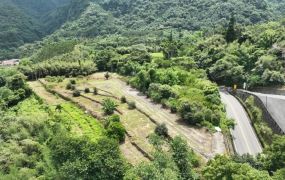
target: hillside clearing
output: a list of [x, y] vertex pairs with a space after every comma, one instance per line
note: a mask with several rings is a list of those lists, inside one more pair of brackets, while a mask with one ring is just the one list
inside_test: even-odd
[[[181, 121], [179, 117], [175, 114], [170, 113], [170, 111], [161, 107], [161, 105], [153, 103], [151, 100], [142, 95], [136, 90], [126, 85], [126, 83], [120, 79], [122, 78], [116, 74], [111, 74], [111, 78], [109, 80], [105, 80], [104, 73], [97, 73], [84, 78], [77, 78], [77, 89], [82, 90], [85, 88], [98, 88], [100, 95], [83, 94], [83, 96], [87, 96], [92, 99], [99, 101], [102, 101], [105, 97], [101, 95], [116, 96], [113, 99], [119, 103], [118, 99], [122, 96], [126, 97], [128, 101], [133, 101], [136, 103], [137, 109], [140, 113], [135, 113], [133, 110], [131, 114], [143, 114], [147, 117], [141, 118], [131, 117], [128, 113], [127, 108], [121, 105], [117, 108], [121, 111], [123, 111], [123, 121], [128, 131], [137, 142], [139, 144], [147, 151], [149, 151], [147, 143], [147, 134], [150, 134], [156, 125], [154, 124], [165, 123], [169, 130], [169, 135], [172, 137], [179, 135], [185, 138], [192, 149], [201, 155], [206, 159], [209, 159], [213, 157], [217, 154], [222, 154], [226, 153], [226, 150], [222, 133], [217, 132], [212, 134], [204, 128], [199, 128], [190, 126]], [[80, 102], [80, 98], [73, 98], [71, 91], [65, 90], [65, 87], [68, 81], [68, 79], [62, 83], [52, 84], [51, 86], [56, 90], [63, 94]], [[98, 109], [93, 107], [93, 110]]]
[[[74, 134], [92, 136], [92, 134], [96, 132], [96, 128], [88, 127], [88, 124], [95, 122], [99, 124], [96, 119], [90, 117], [90, 121], [79, 124], [78, 125], [77, 121], [81, 122], [82, 120], [76, 118], [76, 121], [71, 121], [70, 119], [74, 119], [74, 111], [76, 112], [77, 107], [75, 107], [68, 102], [46, 91], [46, 90], [39, 81], [29, 82], [29, 85], [37, 95], [41, 97], [45, 102], [51, 105], [56, 105], [61, 104], [63, 107], [63, 112], [58, 114], [67, 121], [62, 123], [68, 124], [67, 125], [72, 128], [71, 130]], [[120, 148], [126, 159], [132, 164], [137, 164], [143, 161], [147, 161], [148, 160], [132, 143], [130, 138], [126, 136], [125, 143], [120, 144]], [[101, 105], [90, 100], [82, 97], [78, 97], [73, 99], [75, 103], [76, 103], [80, 106], [82, 106], [88, 110], [85, 113], [88, 111], [97, 115], [101, 117], [103, 113], [101, 109]], [[67, 92], [62, 92], [62, 96], [71, 97], [73, 95]], [[138, 137], [135, 141], [139, 144], [143, 144], [145, 142], [139, 143]], [[129, 113], [129, 117], [132, 117]]]

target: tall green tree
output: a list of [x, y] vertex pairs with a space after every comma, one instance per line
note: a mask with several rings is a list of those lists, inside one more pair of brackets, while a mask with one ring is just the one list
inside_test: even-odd
[[235, 28], [236, 24], [236, 20], [233, 14], [232, 14], [227, 28], [225, 38], [228, 43], [233, 42], [235, 39], [236, 41], [237, 36]]
[[172, 154], [173, 159], [177, 166], [179, 170], [181, 177], [186, 180], [191, 179], [193, 179], [194, 175], [193, 170], [192, 172], [191, 156], [187, 142], [180, 137], [175, 137], [172, 141], [170, 145], [171, 146]]

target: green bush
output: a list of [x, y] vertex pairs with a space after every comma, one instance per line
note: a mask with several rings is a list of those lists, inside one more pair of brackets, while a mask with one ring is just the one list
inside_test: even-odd
[[71, 84], [75, 85], [76, 84], [76, 80], [72, 79], [70, 81]]
[[86, 93], [90, 93], [90, 89], [89, 88], [85, 88], [84, 91]]
[[160, 136], [167, 137], [168, 135], [168, 128], [167, 128], [165, 123], [164, 123], [157, 125], [157, 127], [155, 129], [155, 133]]
[[189, 124], [196, 125], [200, 123], [204, 120], [205, 120], [205, 114], [203, 113], [203, 109], [201, 105], [197, 103], [191, 103], [185, 102], [181, 104], [179, 108], [179, 113], [183, 120], [187, 121]]
[[76, 86], [75, 85], [71, 85], [71, 89], [72, 91], [76, 90]]
[[122, 96], [120, 99], [121, 103], [126, 103], [127, 101], [125, 96]]
[[1, 76], [0, 77], [0, 87], [4, 87], [6, 85], [6, 81], [5, 77]]
[[104, 98], [102, 106], [103, 110], [105, 113], [105, 114], [109, 115], [113, 114], [117, 106], [117, 104], [109, 98], [105, 99]]
[[98, 94], [98, 90], [95, 86], [93, 89], [93, 94], [96, 95]]
[[116, 114], [113, 115], [108, 118], [108, 120], [111, 122], [120, 122], [120, 116]]
[[170, 108], [171, 113], [176, 113], [177, 112], [177, 108], [176, 105], [171, 105]]
[[74, 98], [75, 97], [79, 97], [81, 94], [79, 90], [74, 90], [73, 93]]
[[72, 90], [72, 86], [74, 86], [70, 83], [69, 82], [66, 86], [67, 91], [68, 90]]
[[136, 103], [133, 101], [129, 102], [128, 103], [128, 109], [130, 109], [131, 110], [136, 108]]
[[105, 73], [104, 77], [105, 77], [107, 81], [110, 77], [109, 73], [107, 73], [109, 72]]
[[119, 122], [111, 122], [107, 129], [107, 134], [109, 137], [117, 139], [120, 143], [124, 142], [125, 138], [125, 135], [126, 131], [123, 125]]
[[156, 102], [158, 102], [158, 103], [162, 101], [162, 99], [168, 99], [173, 96], [174, 96], [174, 93], [172, 91], [171, 86], [167, 85], [163, 85], [155, 83], [151, 83], [153, 84], [150, 84], [148, 91], [148, 93], [151, 99], [152, 99]]

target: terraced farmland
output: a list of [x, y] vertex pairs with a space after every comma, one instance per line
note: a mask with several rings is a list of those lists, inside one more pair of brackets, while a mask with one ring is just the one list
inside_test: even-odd
[[[70, 79], [66, 79], [60, 83], [54, 83], [45, 81], [44, 79], [40, 80], [45, 86], [49, 88], [57, 94], [72, 101], [87, 111], [100, 119], [104, 117], [101, 104], [105, 98], [110, 98], [118, 104], [117, 111], [116, 113], [120, 114], [123, 124], [126, 128], [129, 140], [136, 145], [138, 149], [143, 151], [149, 157], [153, 150], [148, 141], [148, 137], [154, 130], [157, 124], [164, 123], [166, 124], [169, 130], [169, 134], [172, 138], [178, 135], [184, 137], [187, 141], [190, 147], [199, 154], [206, 160], [212, 158], [216, 154], [226, 153], [223, 137], [221, 133], [212, 134], [205, 129], [192, 127], [181, 122], [178, 116], [169, 112], [169, 110], [163, 108], [159, 105], [154, 103], [134, 89], [130, 88], [122, 79], [123, 78], [115, 74], [111, 74], [111, 79], [106, 80], [103, 73], [97, 73], [87, 77], [77, 78], [76, 81], [76, 89], [82, 92], [80, 97], [73, 97], [72, 91], [66, 89], [66, 85], [69, 83]], [[124, 95], [128, 101], [132, 101], [136, 103], [137, 108], [134, 110], [129, 110], [126, 104], [121, 104], [119, 99]], [[85, 88], [93, 89], [95, 86], [98, 90], [97, 96], [92, 93], [84, 93]]]
[[[43, 85], [38, 81], [33, 82], [28, 82], [30, 86], [36, 94], [45, 100], [49, 104], [53, 105], [54, 113], [62, 119], [62, 123], [66, 125], [74, 134], [79, 135], [84, 135], [92, 139], [97, 140], [93, 136], [98, 133], [98, 128], [103, 129], [103, 128], [99, 120], [96, 119], [90, 116], [92, 115], [100, 117], [98, 118], [103, 118], [104, 114], [100, 103], [105, 97], [100, 95], [92, 97], [90, 94], [75, 98], [73, 97], [71, 93], [62, 88], [54, 87], [55, 92], [59, 94], [66, 99], [70, 99], [73, 103], [67, 101], [47, 91]], [[150, 135], [146, 132], [153, 132], [155, 125], [151, 123], [143, 126], [140, 124], [130, 123], [134, 119], [143, 120], [147, 118], [142, 114], [134, 110], [130, 111], [124, 103], [119, 108], [122, 113], [121, 118], [124, 125], [127, 129], [128, 136], [126, 137], [125, 142], [120, 145], [120, 148], [126, 159], [132, 164], [136, 164], [140, 162], [149, 160], [144, 156], [150, 157], [150, 153], [152, 152], [152, 146], [148, 143], [147, 136]], [[61, 104], [62, 109], [60, 113], [55, 110], [56, 105]], [[53, 86], [47, 82], [41, 79], [41, 82], [45, 83], [51, 87]], [[84, 111], [80, 110], [76, 105], [80, 106]], [[83, 114], [86, 118], [82, 119], [81, 115], [82, 117]], [[147, 131], [144, 130], [148, 127]], [[87, 113], [92, 114], [90, 115], [86, 114]], [[138, 128], [142, 128], [139, 131]], [[133, 131], [129, 131], [130, 128]]]

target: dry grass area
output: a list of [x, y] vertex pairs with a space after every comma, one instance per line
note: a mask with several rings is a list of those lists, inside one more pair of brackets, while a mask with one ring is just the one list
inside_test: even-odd
[[30, 87], [33, 91], [35, 93], [40, 97], [44, 99], [49, 105], [56, 105], [60, 104], [64, 102], [65, 101], [60, 98], [50, 94], [50, 93], [45, 90], [45, 89], [39, 81], [32, 81], [28, 82], [28, 83]]
[[147, 162], [148, 160], [147, 158], [143, 156], [141, 152], [132, 144], [130, 139], [127, 135], [125, 141], [125, 142], [120, 145], [120, 149], [127, 161], [134, 165], [137, 164], [138, 164], [144, 161]]

